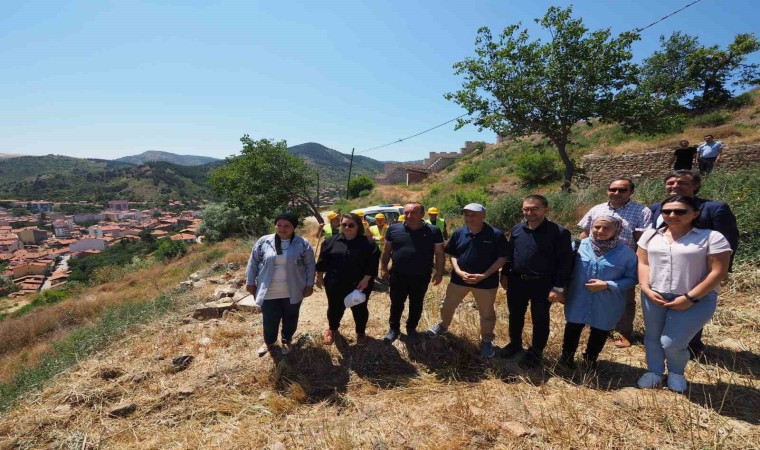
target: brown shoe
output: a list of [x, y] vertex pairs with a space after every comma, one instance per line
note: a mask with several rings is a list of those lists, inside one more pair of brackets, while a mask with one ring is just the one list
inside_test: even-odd
[[364, 346], [366, 345], [368, 340], [366, 334], [363, 333], [359, 334], [357, 332], [356, 341], [356, 345], [359, 346]]
[[331, 345], [333, 344], [335, 339], [334, 336], [334, 331], [329, 329], [325, 331], [323, 338], [323, 344], [326, 345]]
[[631, 344], [629, 340], [619, 332], [615, 331], [616, 332], [613, 332], [611, 336], [614, 344], [617, 348], [626, 348], [631, 347]]

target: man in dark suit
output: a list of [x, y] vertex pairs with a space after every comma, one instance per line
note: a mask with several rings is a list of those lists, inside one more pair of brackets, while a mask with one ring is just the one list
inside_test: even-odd
[[[732, 252], [729, 272], [738, 247], [739, 233], [736, 218], [727, 203], [718, 201], [713, 201], [697, 197], [698, 192], [701, 186], [701, 176], [697, 171], [683, 170], [676, 170], [667, 174], [665, 178], [665, 187], [668, 195], [679, 195], [693, 197], [698, 205], [700, 213], [697, 227], [717, 231], [724, 235], [731, 247]], [[698, 358], [703, 352], [705, 346], [701, 339], [702, 331], [701, 329], [689, 344], [689, 349], [693, 358]], [[658, 228], [664, 225], [661, 214], [662, 202], [649, 206], [652, 213], [652, 227]]]

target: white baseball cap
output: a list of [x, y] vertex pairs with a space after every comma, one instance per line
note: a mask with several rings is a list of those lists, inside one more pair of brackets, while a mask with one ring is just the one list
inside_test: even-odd
[[482, 205], [477, 203], [471, 203], [469, 204], [468, 204], [462, 208], [462, 212], [467, 211], [481, 212], [485, 213], [486, 212], [486, 208]]

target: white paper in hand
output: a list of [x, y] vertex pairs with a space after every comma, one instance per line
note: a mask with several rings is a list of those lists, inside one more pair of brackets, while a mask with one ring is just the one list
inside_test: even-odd
[[362, 292], [358, 290], [354, 290], [344, 298], [344, 304], [346, 308], [350, 308], [366, 301], [366, 295]]

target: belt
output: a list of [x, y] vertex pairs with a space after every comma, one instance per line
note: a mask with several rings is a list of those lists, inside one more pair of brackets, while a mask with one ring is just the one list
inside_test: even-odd
[[550, 275], [529, 275], [520, 273], [512, 272], [509, 276], [513, 276], [522, 280], [538, 280], [547, 279], [551, 277]]

